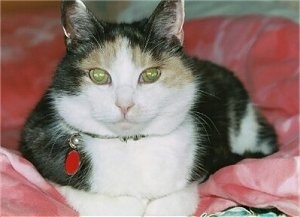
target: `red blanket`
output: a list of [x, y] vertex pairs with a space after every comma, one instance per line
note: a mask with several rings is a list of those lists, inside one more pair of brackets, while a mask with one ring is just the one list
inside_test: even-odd
[[[280, 151], [264, 159], [247, 159], [235, 165], [224, 168], [212, 175], [209, 180], [199, 186], [201, 200], [197, 214], [205, 213], [212, 213], [239, 204], [255, 207], [268, 207], [273, 206], [286, 213], [293, 216], [300, 215], [299, 201], [300, 197], [299, 188], [300, 184], [297, 175], [300, 166], [299, 145], [299, 25], [283, 18], [248, 16], [234, 18], [218, 17], [196, 20], [187, 22], [185, 26], [185, 48], [190, 54], [222, 64], [235, 71], [250, 93], [251, 97], [274, 126], [277, 132], [280, 145]], [[48, 85], [55, 67], [64, 51], [59, 15], [51, 12], [50, 13], [24, 14], [2, 17], [2, 98], [1, 113], [2, 123], [1, 134], [2, 132], [1, 144], [9, 149], [1, 149], [1, 215], [45, 215], [52, 216], [65, 215], [77, 215], [51, 185], [39, 175], [32, 165], [12, 150], [16, 149], [21, 127], [26, 117]]]

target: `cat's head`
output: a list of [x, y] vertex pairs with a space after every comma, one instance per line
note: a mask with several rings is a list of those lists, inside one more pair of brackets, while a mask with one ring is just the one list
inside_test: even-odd
[[194, 78], [188, 66], [187, 59], [182, 51], [184, 14], [184, 6], [182, 0], [169, 0], [160, 2], [151, 16], [147, 19], [129, 24], [115, 24], [98, 20], [86, 7], [81, 1], [62, 1], [62, 21], [67, 51], [66, 55], [59, 66], [51, 88], [56, 108], [63, 119], [71, 126], [83, 131], [100, 135], [121, 136], [131, 136], [145, 134], [166, 134], [173, 130], [186, 119], [195, 94]]

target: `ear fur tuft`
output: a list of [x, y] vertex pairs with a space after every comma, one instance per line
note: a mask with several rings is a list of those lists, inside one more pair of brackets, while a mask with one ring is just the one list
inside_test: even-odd
[[185, 14], [184, 9], [184, 0], [162, 0], [158, 5], [155, 10], [152, 14], [149, 19], [150, 24], [153, 32], [160, 37], [166, 37], [170, 39], [174, 37], [174, 36], [179, 40], [182, 45], [184, 38], [183, 26]]
[[61, 4], [61, 10], [63, 30], [65, 35], [65, 41], [67, 46], [72, 45], [70, 44], [74, 43], [79, 40], [86, 40], [88, 39], [94, 34], [96, 22], [95, 23], [96, 19], [92, 14], [86, 7], [82, 1], [78, 0], [74, 0], [70, 1], [66, 0], [63, 0]]

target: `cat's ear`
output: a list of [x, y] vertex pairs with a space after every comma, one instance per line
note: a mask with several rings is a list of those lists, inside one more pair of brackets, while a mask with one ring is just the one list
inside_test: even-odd
[[97, 22], [96, 19], [90, 11], [89, 11], [81, 0], [73, 0], [71, 1], [67, 0], [63, 0], [61, 3], [61, 15], [63, 28], [65, 36], [65, 41], [67, 46], [80, 40], [87, 40], [94, 34], [96, 27]]
[[156, 8], [153, 13], [150, 17], [149, 19], [149, 23], [151, 27], [151, 31], [154, 31], [154, 33], [161, 37], [166, 37], [171, 39], [175, 36], [180, 42], [182, 44], [184, 39], [184, 35], [183, 28], [185, 12], [184, 11], [184, 0], [162, 0]]

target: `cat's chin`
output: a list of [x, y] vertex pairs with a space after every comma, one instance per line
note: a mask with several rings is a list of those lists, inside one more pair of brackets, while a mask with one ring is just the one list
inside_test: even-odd
[[109, 125], [110, 130], [115, 134], [119, 136], [133, 136], [139, 134], [140, 134], [140, 128], [139, 124], [124, 120], [114, 123]]

